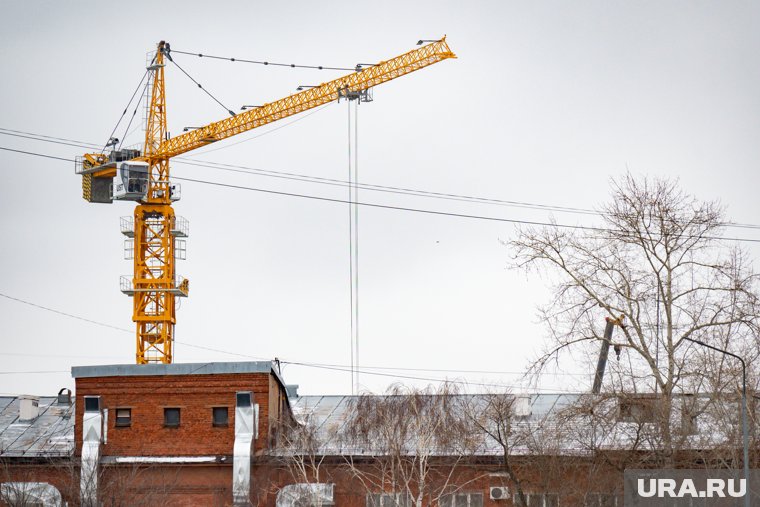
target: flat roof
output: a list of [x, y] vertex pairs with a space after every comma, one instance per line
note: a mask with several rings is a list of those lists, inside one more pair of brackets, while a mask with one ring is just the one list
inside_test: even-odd
[[273, 361], [251, 361], [247, 362], [219, 362], [197, 363], [147, 364], [143, 365], [133, 364], [100, 365], [84, 366], [75, 366], [71, 368], [72, 378], [112, 377], [131, 376], [159, 376], [182, 375], [234, 374], [253, 373], [272, 373], [284, 388], [285, 384], [279, 373], [275, 368]]

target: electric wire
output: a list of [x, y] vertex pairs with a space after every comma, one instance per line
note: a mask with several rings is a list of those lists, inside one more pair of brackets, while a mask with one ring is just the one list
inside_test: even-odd
[[[86, 322], [96, 325], [128, 333], [133, 334], [133, 330], [111, 325], [58, 310], [4, 294], [0, 293], [2, 297], [43, 310], [58, 314], [67, 317]], [[189, 347], [228, 354], [242, 357], [268, 360], [264, 358], [251, 356], [246, 354], [240, 354], [228, 351], [188, 343], [174, 340], [175, 343], [179, 343]], [[0, 355], [8, 355], [1, 352]]]
[[181, 54], [203, 58], [223, 60], [234, 62], [254, 64], [266, 66], [310, 69], [319, 70], [329, 70], [356, 71], [356, 68], [339, 67], [316, 65], [290, 64], [281, 63], [248, 59], [243, 59], [231, 57], [225, 57], [210, 55], [204, 53], [192, 52], [177, 50], [172, 48], [171, 53], [174, 54]]
[[38, 138], [54, 140], [75, 143], [79, 146], [97, 148], [100, 146], [92, 143], [86, 143], [82, 141], [75, 140], [64, 138], [33, 133], [19, 130], [11, 129], [0, 127], [0, 131], [9, 132], [19, 134], [24, 134]]
[[[269, 170], [238, 165], [213, 162], [197, 162], [185, 157], [175, 157], [175, 163], [230, 172], [257, 175], [289, 180], [307, 182], [342, 187], [348, 187], [355, 184], [359, 189], [387, 193], [424, 197], [455, 201], [477, 203], [555, 212], [582, 214], [600, 216], [601, 213], [589, 209], [566, 207], [497, 199], [457, 194], [446, 193], [392, 186], [353, 182], [337, 179], [313, 176], [289, 172]], [[754, 227], [760, 228], [760, 225]]]
[[87, 322], [96, 325], [130, 333], [133, 332], [127, 329], [93, 320], [82, 317], [58, 310], [17, 298], [8, 295], [0, 292], [0, 297], [2, 297], [21, 303], [44, 310], [65, 316], [71, 318]]
[[[366, 370], [401, 371], [407, 371], [449, 373], [458, 373], [502, 375], [524, 375], [525, 371], [493, 370], [454, 369], [450, 368], [419, 368], [405, 367], [385, 366], [365, 365], [361, 367]], [[566, 376], [589, 377], [589, 373], [554, 372], [549, 375]], [[310, 365], [337, 367], [348, 367], [348, 365], [329, 363], [319, 363], [309, 362]], [[282, 362], [288, 362], [283, 360]]]
[[[619, 234], [626, 234], [626, 231], [614, 230], [609, 228], [548, 222], [517, 219], [441, 211], [419, 208], [414, 208], [365, 202], [355, 202], [359, 206], [382, 209], [410, 212], [423, 214], [508, 223], [531, 226], [557, 228]], [[190, 178], [172, 176], [177, 180], [262, 193], [302, 198], [327, 202], [351, 204], [346, 200], [313, 195], [272, 190]], [[699, 236], [700, 238], [714, 240], [760, 243], [760, 239], [729, 237], [707, 236]]]
[[234, 112], [223, 104], [213, 95], [197, 81], [191, 76], [178, 64], [174, 60], [170, 58], [169, 61], [175, 65], [179, 70], [202, 90], [218, 104], [228, 112], [231, 116], [235, 116]]
[[[357, 368], [363, 374], [383, 377], [398, 378], [409, 380], [414, 380], [441, 383], [458, 384], [458, 385], [497, 388], [521, 389], [524, 387], [517, 384], [492, 383], [468, 381], [454, 379], [393, 374], [360, 370]], [[281, 364], [287, 364], [319, 369], [344, 372], [351, 372], [347, 367], [341, 367], [324, 366], [313, 364], [281, 360]], [[537, 391], [562, 392], [553, 388], [545, 388], [533, 387]], [[564, 391], [570, 393], [578, 393], [576, 389], [575, 391]]]
[[21, 150], [14, 149], [5, 147], [0, 147], [0, 151], [1, 150], [18, 153], [40, 157], [45, 158], [59, 160], [69, 162], [75, 162], [75, 159], [66, 158], [44, 154], [43, 154]]
[[[603, 217], [602, 213], [589, 209], [498, 199], [456, 194], [437, 192], [401, 187], [366, 184], [357, 184], [362, 189], [383, 192], [443, 199], [448, 200], [480, 203], [555, 212], [585, 214]], [[208, 161], [199, 161], [186, 157], [174, 157], [175, 163], [224, 171], [251, 174], [296, 181], [312, 182], [345, 187], [349, 186], [349, 182], [343, 180], [313, 176], [296, 173], [255, 168], [246, 166]], [[0, 131], [7, 131], [56, 140], [66, 141], [57, 144], [78, 143], [70, 145], [87, 148], [91, 148], [96, 146], [85, 142], [7, 129], [0, 127]], [[732, 222], [726, 222], [719, 225], [734, 228], [760, 229], [760, 224], [751, 224]], [[32, 137], [27, 138], [47, 142], [56, 142]], [[268, 134], [276, 129], [272, 130], [260, 135]], [[22, 153], [33, 154], [29, 152]]]
[[[365, 366], [360, 372], [369, 375], [427, 381], [457, 383], [467, 385], [474, 385], [498, 387], [516, 387], [508, 384], [490, 384], [437, 378], [376, 372], [370, 370], [425, 371], [460, 373], [497, 374], [522, 374], [518, 372], [497, 371], [493, 372], [481, 370], [454, 370], [373, 366]], [[1, 293], [2, 297], [43, 310], [67, 317], [93, 324], [133, 334], [130, 330], [68, 313], [35, 303]], [[351, 371], [347, 365], [280, 360], [284, 364], [337, 371]], [[190, 347], [252, 359], [267, 361], [272, 361], [271, 359], [209, 347], [202, 346], [174, 340], [178, 344]], [[28, 371], [0, 372], [2, 374], [43, 373], [68, 373], [64, 371], [45, 370], [47, 371]], [[0, 353], [0, 355], [22, 355], [24, 354]], [[588, 375], [576, 374], [581, 377]]]
[[73, 142], [59, 141], [54, 140], [50, 139], [40, 139], [27, 135], [20, 134], [8, 132], [4, 132], [0, 131], [0, 135], [10, 136], [44, 142], [57, 144], [75, 147], [82, 147], [90, 149], [98, 149], [98, 147], [91, 145], [85, 145]]
[[[489, 221], [524, 225], [529, 226], [558, 228], [576, 230], [583, 230], [606, 233], [622, 234], [626, 232], [609, 228], [538, 221], [516, 219], [440, 211], [420, 208], [414, 208], [363, 202], [357, 202], [358, 206], [418, 213], [423, 214]], [[172, 176], [173, 179], [208, 185], [256, 192], [261, 193], [294, 197], [320, 201], [347, 204], [351, 202], [343, 199], [265, 189], [198, 179]], [[73, 159], [13, 149], [5, 147], [0, 147], [2, 150], [46, 158], [60, 160], [74, 163]], [[760, 243], [760, 239], [735, 237], [701, 236], [699, 238], [721, 241], [732, 241], [754, 243]]]

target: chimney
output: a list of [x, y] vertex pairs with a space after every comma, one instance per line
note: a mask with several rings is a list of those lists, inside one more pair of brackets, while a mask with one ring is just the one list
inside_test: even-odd
[[19, 398], [19, 417], [20, 421], [31, 421], [39, 416], [39, 397], [27, 395], [21, 395]]

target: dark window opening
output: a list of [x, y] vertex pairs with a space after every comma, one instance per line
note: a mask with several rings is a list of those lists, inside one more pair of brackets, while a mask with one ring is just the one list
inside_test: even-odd
[[131, 408], [117, 408], [115, 411], [116, 414], [115, 419], [115, 427], [127, 427], [131, 426]]
[[251, 392], [238, 392], [236, 395], [236, 405], [239, 407], [250, 407], [252, 404], [251, 396]]
[[100, 410], [100, 396], [84, 396], [85, 404], [85, 412], [96, 412]]
[[169, 427], [178, 427], [180, 424], [180, 408], [164, 408], [164, 426]]
[[213, 407], [212, 414], [213, 426], [222, 427], [228, 426], [228, 407]]

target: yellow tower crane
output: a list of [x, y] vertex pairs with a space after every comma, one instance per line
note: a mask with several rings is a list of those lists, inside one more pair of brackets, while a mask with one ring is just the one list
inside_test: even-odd
[[133, 320], [136, 324], [136, 364], [172, 363], [175, 320], [175, 297], [187, 297], [189, 289], [189, 281], [178, 276], [175, 270], [176, 255], [183, 249], [183, 239], [187, 234], [186, 220], [174, 215], [172, 202], [179, 199], [179, 186], [170, 181], [168, 159], [342, 98], [355, 99], [365, 97], [370, 88], [455, 56], [444, 37], [407, 53], [336, 79], [169, 139], [167, 133], [164, 69], [166, 57], [170, 59], [169, 43], [160, 42], [154, 59], [147, 69], [152, 80], [143, 153], [136, 150], [114, 150], [109, 153], [89, 153], [77, 158], [75, 171], [82, 175], [83, 197], [89, 202], [110, 203], [114, 200], [137, 201], [132, 220], [122, 220], [122, 232], [132, 239], [134, 273], [132, 280], [122, 276], [121, 291], [133, 297]]

